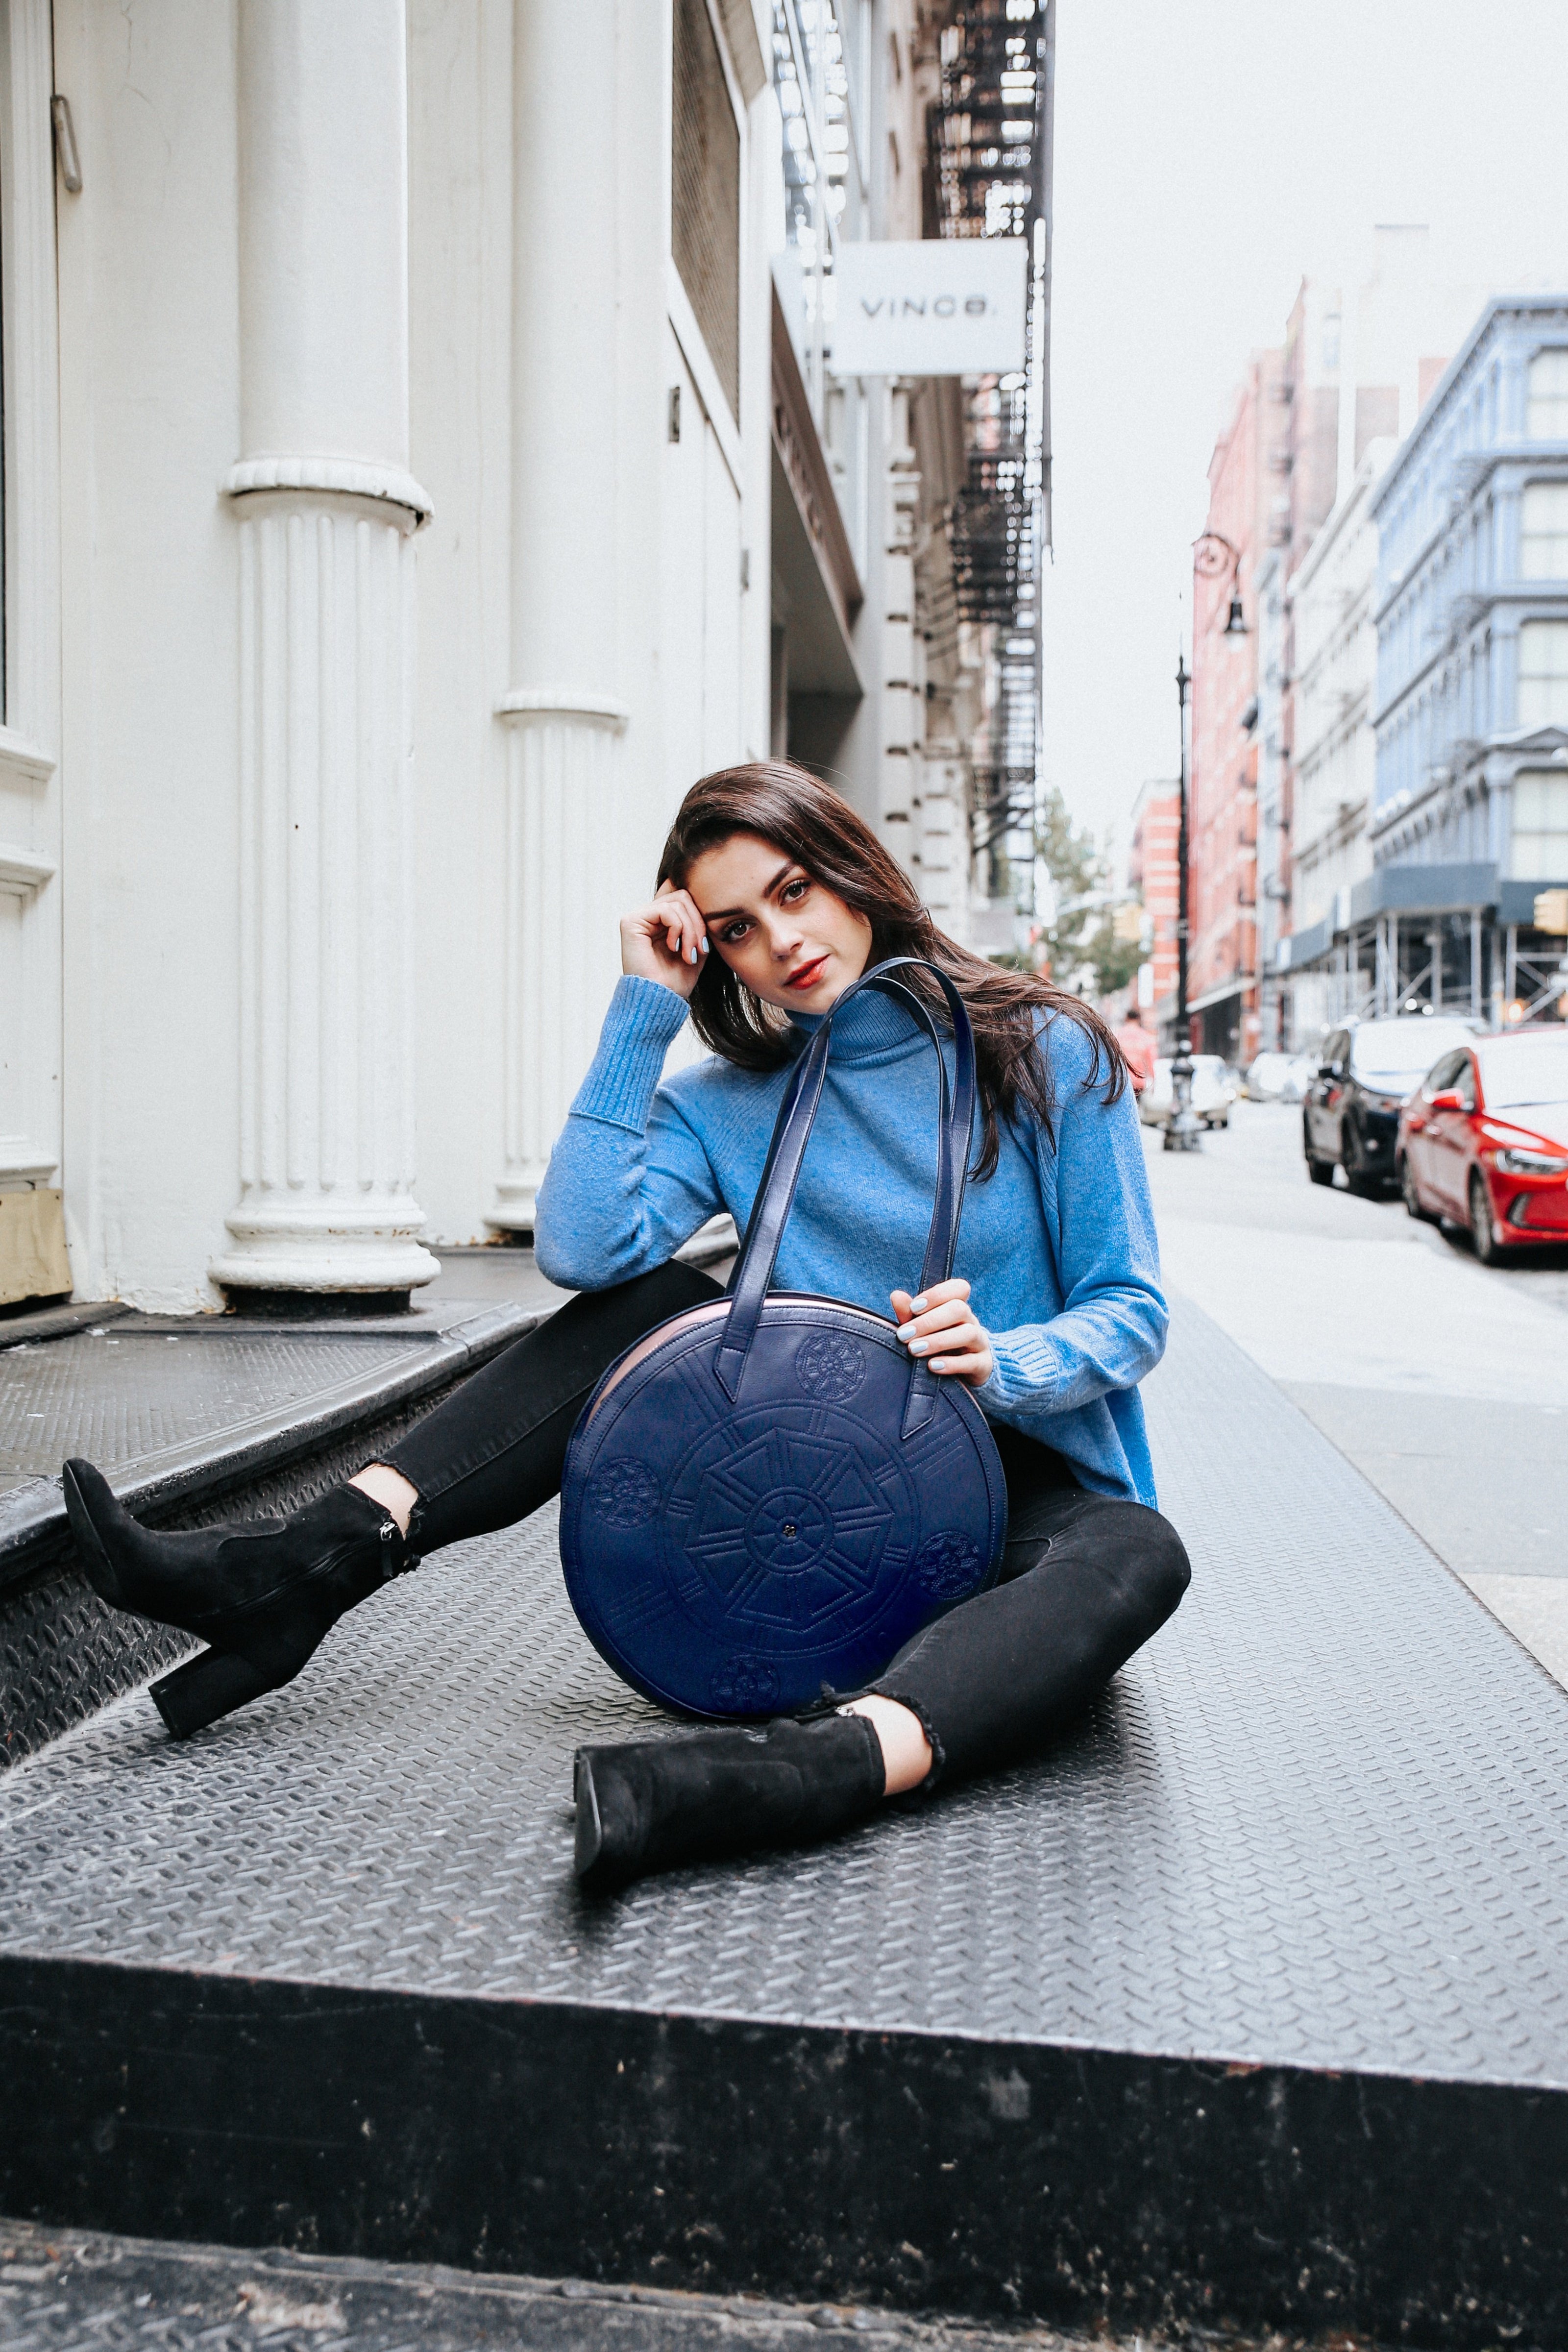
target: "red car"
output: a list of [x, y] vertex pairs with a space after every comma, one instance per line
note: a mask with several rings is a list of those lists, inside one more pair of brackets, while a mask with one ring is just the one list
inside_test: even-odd
[[1480, 1262], [1490, 1265], [1529, 1244], [1568, 1244], [1568, 1029], [1553, 1024], [1487, 1038], [1441, 1055], [1400, 1113], [1394, 1167], [1410, 1215], [1468, 1226]]

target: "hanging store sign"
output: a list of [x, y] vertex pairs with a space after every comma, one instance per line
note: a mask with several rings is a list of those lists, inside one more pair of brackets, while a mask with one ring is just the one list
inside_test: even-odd
[[1026, 355], [1027, 242], [1021, 238], [957, 238], [918, 241], [845, 243], [837, 247], [831, 283], [837, 299], [831, 333], [831, 369], [839, 377], [894, 374], [922, 376], [1017, 372], [1025, 367]]

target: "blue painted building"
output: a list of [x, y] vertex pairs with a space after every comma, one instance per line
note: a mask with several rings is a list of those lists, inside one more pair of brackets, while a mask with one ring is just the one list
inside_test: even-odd
[[1568, 883], [1568, 297], [1500, 298], [1488, 303], [1367, 503], [1379, 534], [1373, 616], [1377, 638], [1371, 876], [1340, 890], [1330, 915], [1281, 944], [1280, 968], [1333, 971], [1342, 1009], [1382, 1014], [1413, 1003], [1469, 1011], [1495, 1021], [1559, 1013], [1568, 982], [1567, 940], [1536, 922], [1540, 895]]
[[1371, 823], [1374, 872], [1352, 890], [1335, 927], [1369, 983], [1370, 1010], [1389, 1011], [1412, 999], [1502, 1017], [1518, 1002], [1537, 1017], [1559, 1008], [1564, 941], [1536, 926], [1540, 893], [1568, 882], [1568, 297], [1496, 299], [1487, 306], [1370, 501], [1379, 530], [1375, 791]]

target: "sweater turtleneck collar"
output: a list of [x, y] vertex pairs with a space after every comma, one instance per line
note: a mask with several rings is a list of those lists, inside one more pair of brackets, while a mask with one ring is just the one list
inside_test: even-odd
[[[879, 988], [866, 989], [834, 1020], [831, 1064], [838, 1067], [863, 1066], [900, 1057], [916, 1046], [930, 1044], [922, 1026], [912, 1013]], [[803, 1013], [790, 1015], [791, 1027], [798, 1034], [804, 1050], [827, 1016]]]

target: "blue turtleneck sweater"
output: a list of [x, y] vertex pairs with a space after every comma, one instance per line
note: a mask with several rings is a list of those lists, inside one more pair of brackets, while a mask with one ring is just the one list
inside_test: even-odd
[[[1057, 1016], [1041, 1029], [1056, 1101], [1053, 1139], [1031, 1119], [1003, 1127], [998, 1171], [967, 1188], [954, 1265], [992, 1341], [995, 1370], [974, 1396], [989, 1417], [1031, 1434], [1066, 1456], [1087, 1489], [1153, 1506], [1155, 1494], [1138, 1383], [1162, 1356], [1168, 1318], [1132, 1093], [1107, 1104], [1102, 1085], [1085, 1087], [1093, 1051], [1078, 1024]], [[555, 1148], [537, 1203], [537, 1263], [551, 1280], [573, 1289], [601, 1289], [659, 1266], [711, 1216], [725, 1210], [745, 1229], [784, 1086], [785, 1071], [757, 1076], [712, 1057], [662, 1079], [664, 1058], [688, 1017], [685, 1000], [659, 982], [623, 976], [611, 1001], [597, 1054]], [[931, 1209], [939, 1091], [931, 1042], [907, 1012], [879, 992], [866, 992], [836, 1021], [827, 1078], [774, 1276], [776, 1286], [828, 1294], [890, 1318], [889, 1291], [917, 1286]], [[797, 1017], [803, 1043], [816, 1021]]]

